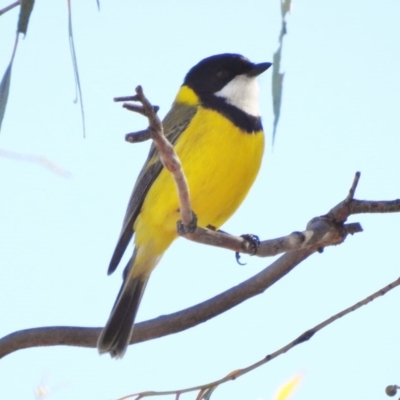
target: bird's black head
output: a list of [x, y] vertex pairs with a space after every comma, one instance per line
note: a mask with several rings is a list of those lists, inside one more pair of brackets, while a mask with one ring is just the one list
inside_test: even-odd
[[255, 64], [242, 55], [236, 54], [224, 53], [205, 58], [192, 68], [187, 74], [183, 84], [188, 86], [193, 89], [196, 93], [214, 93], [219, 91], [228, 83], [238, 75], [245, 75], [250, 77], [254, 77], [260, 74], [270, 67], [271, 63], [265, 63]]

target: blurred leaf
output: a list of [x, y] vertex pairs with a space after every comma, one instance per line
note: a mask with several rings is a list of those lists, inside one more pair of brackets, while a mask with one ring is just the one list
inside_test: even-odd
[[15, 39], [14, 46], [10, 62], [5, 72], [0, 85], [0, 130], [2, 123], [4, 117], [10, 89], [11, 77], [12, 68], [13, 62], [18, 44], [18, 32]]
[[291, 0], [282, 0], [281, 5], [282, 18], [284, 19], [287, 13], [290, 12], [291, 8]]
[[283, 87], [284, 73], [280, 73], [281, 48], [281, 45], [278, 50], [274, 53], [273, 60], [272, 83], [273, 110], [274, 114], [273, 131], [273, 144], [274, 144], [278, 122], [279, 122], [280, 113], [282, 98]]
[[34, 0], [21, 0], [20, 3], [20, 11], [17, 30], [18, 33], [23, 33], [25, 36], [26, 34], [30, 16], [34, 5]]
[[290, 397], [293, 392], [298, 385], [303, 375], [301, 374], [296, 374], [296, 375], [283, 385], [278, 391], [276, 396], [273, 400], [289, 400]]
[[34, 163], [39, 165], [54, 173], [55, 174], [60, 176], [64, 178], [71, 178], [72, 174], [45, 156], [32, 154], [25, 154], [16, 152], [2, 148], [0, 148], [0, 157], [7, 158], [12, 160], [28, 162]]
[[284, 73], [280, 73], [280, 67], [282, 54], [283, 40], [284, 36], [287, 34], [286, 23], [286, 16], [288, 12], [290, 12], [292, 3], [291, 0], [281, 0], [281, 8], [282, 22], [281, 29], [279, 35], [279, 46], [277, 50], [274, 54], [273, 60], [272, 83], [273, 110], [274, 114], [273, 131], [272, 140], [272, 144], [274, 144], [279, 120], [282, 100], [283, 87]]
[[12, 59], [6, 70], [3, 76], [2, 80], [0, 84], [0, 128], [1, 130], [1, 126], [5, 113], [5, 111], [8, 99], [9, 92], [11, 79], [12, 63]]

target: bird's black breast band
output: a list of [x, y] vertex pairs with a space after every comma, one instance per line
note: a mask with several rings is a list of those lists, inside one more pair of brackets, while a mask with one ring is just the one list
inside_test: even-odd
[[223, 98], [212, 95], [200, 95], [202, 106], [206, 108], [214, 110], [220, 113], [230, 120], [234, 125], [238, 127], [246, 133], [254, 133], [262, 130], [261, 118], [250, 115], [238, 108], [226, 102], [227, 101]]

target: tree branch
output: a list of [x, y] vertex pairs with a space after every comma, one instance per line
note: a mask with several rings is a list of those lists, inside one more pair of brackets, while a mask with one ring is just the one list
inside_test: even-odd
[[[186, 330], [210, 319], [234, 307], [244, 301], [263, 292], [316, 250], [306, 249], [295, 252], [287, 253], [262, 271], [239, 285], [228, 290], [210, 299], [181, 311], [136, 324], [130, 343], [138, 343]], [[97, 340], [102, 328], [91, 328], [56, 326], [52, 327], [35, 328], [18, 331], [4, 337], [0, 340], [0, 358], [5, 356], [17, 350], [33, 347], [63, 345], [95, 348]]]

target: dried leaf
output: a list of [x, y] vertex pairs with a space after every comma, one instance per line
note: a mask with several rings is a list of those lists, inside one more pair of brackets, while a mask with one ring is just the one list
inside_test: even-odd
[[27, 31], [30, 16], [34, 5], [34, 0], [21, 0], [20, 5], [20, 11], [17, 30], [18, 33], [23, 33], [25, 36]]

